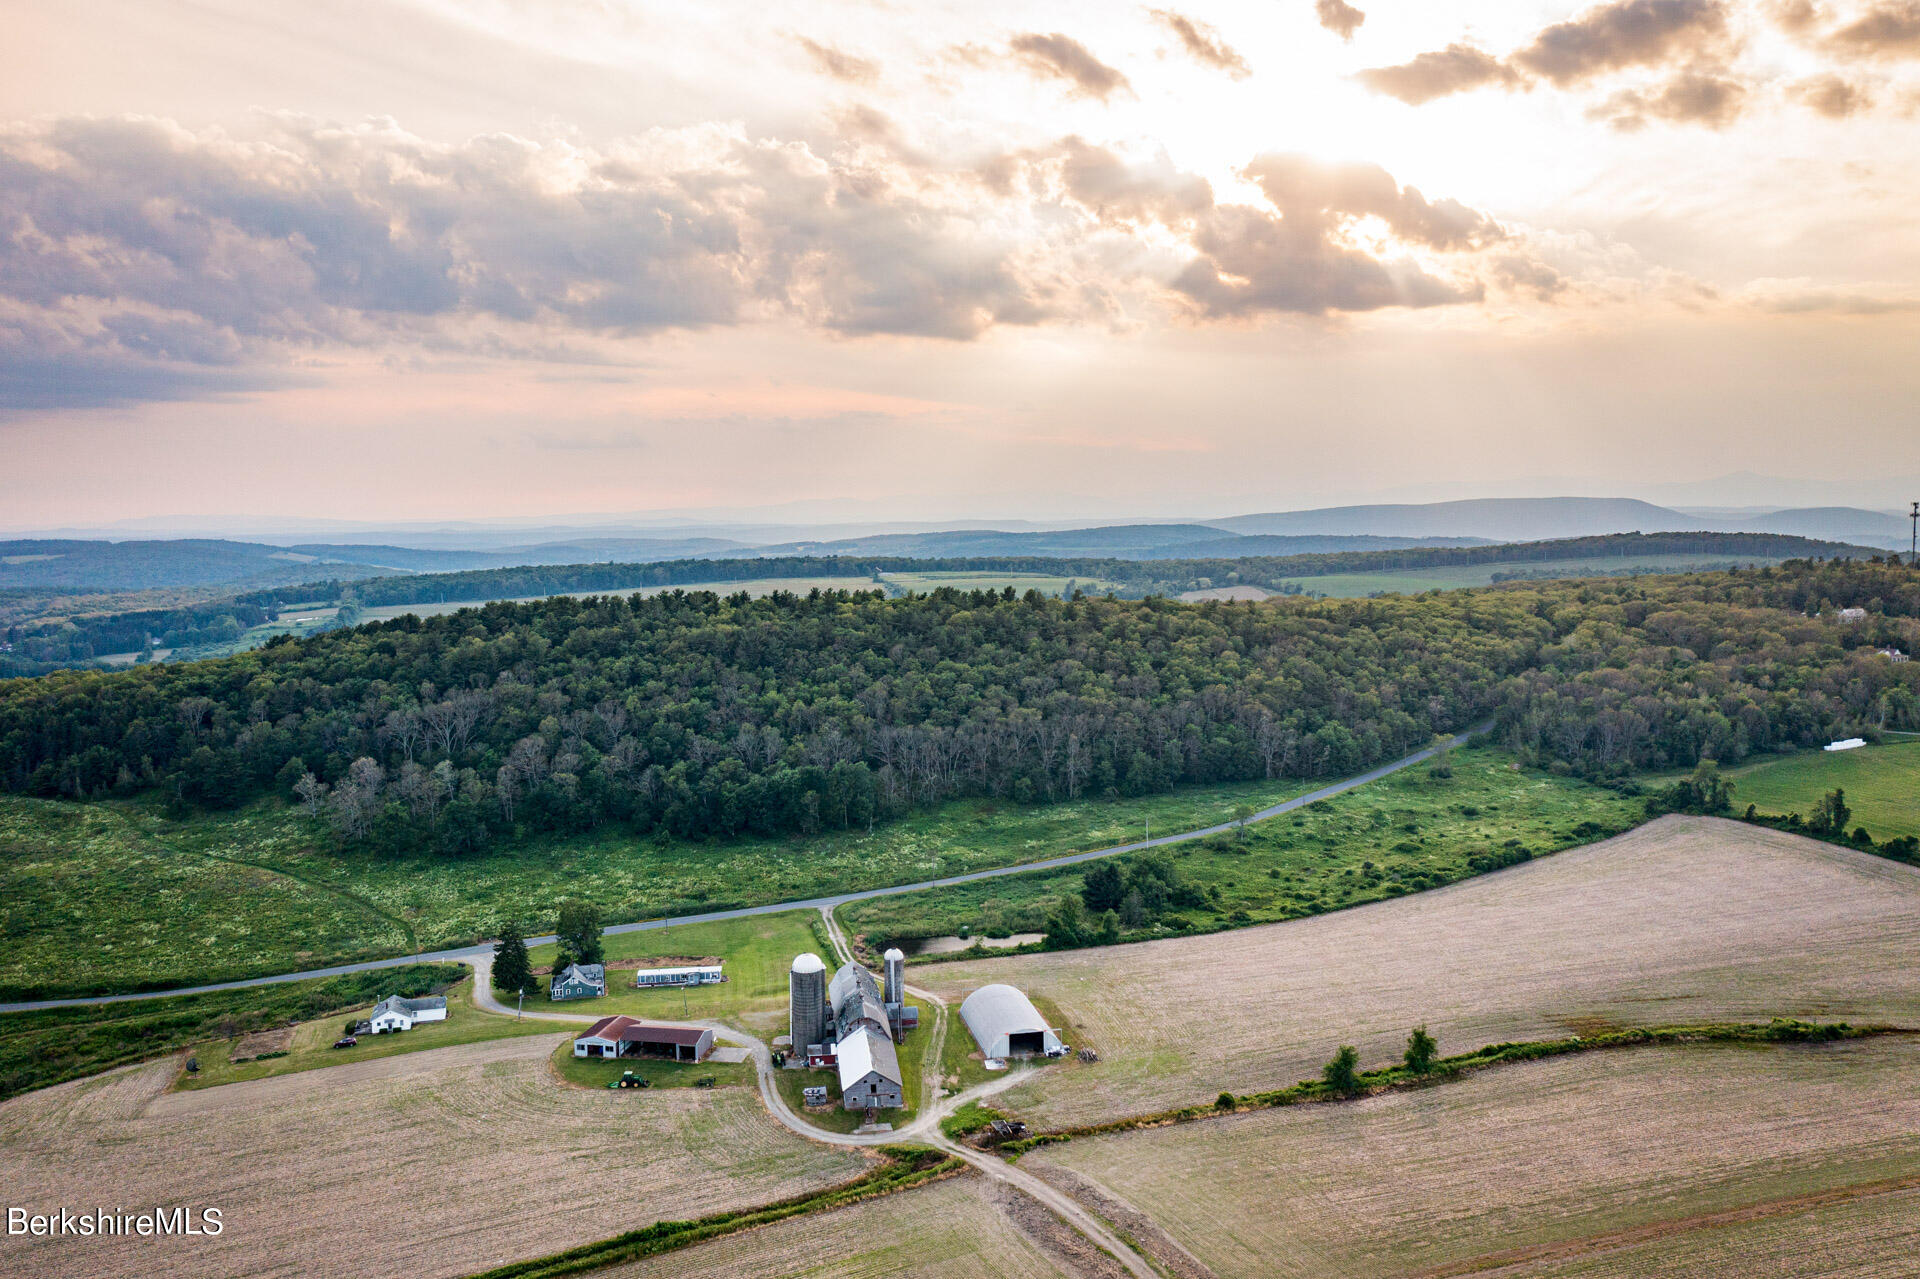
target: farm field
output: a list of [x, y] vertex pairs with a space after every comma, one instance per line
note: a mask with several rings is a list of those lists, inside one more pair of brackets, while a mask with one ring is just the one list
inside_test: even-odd
[[1920, 959], [1920, 871], [1870, 855], [1745, 824], [1708, 818], [1665, 817], [1622, 836], [1433, 891], [1289, 923], [1123, 946], [912, 967], [909, 979], [954, 1001], [987, 982], [1010, 982], [1060, 1007], [1067, 1037], [1089, 1039], [1103, 1056], [1097, 1065], [1066, 1061], [1004, 1094], [1004, 1105], [1045, 1126], [1208, 1102], [1222, 1089], [1251, 1093], [1315, 1076], [1339, 1043], [1356, 1044], [1364, 1067], [1396, 1059], [1410, 1026], [1427, 1023], [1447, 1053], [1510, 1039], [1558, 1037], [1592, 1028], [1794, 1016], [1920, 1025], [1920, 992], [1909, 976]]
[[[753, 1089], [678, 1089], [623, 1093], [566, 1086], [551, 1071], [551, 1036], [474, 1044], [194, 1092], [165, 1092], [176, 1065], [169, 1060], [35, 1092], [0, 1105], [0, 1142], [15, 1200], [36, 1212], [65, 1205], [220, 1205], [227, 1225], [221, 1237], [196, 1240], [124, 1238], [7, 1240], [8, 1270], [54, 1278], [265, 1274], [376, 1277], [456, 1276], [617, 1234], [660, 1219], [682, 1219], [822, 1188], [860, 1175], [866, 1158], [795, 1137], [772, 1122]], [[389, 1248], [374, 1223], [405, 1221], [410, 1245]]]
[[1291, 577], [1282, 579], [1308, 593], [1336, 598], [1361, 597], [1385, 593], [1413, 594], [1425, 591], [1457, 589], [1492, 585], [1496, 574], [1525, 573], [1530, 581], [1557, 577], [1616, 576], [1652, 573], [1682, 573], [1724, 568], [1731, 564], [1771, 564], [1779, 562], [1776, 558], [1701, 554], [1671, 554], [1524, 562], [1520, 561], [1452, 566], [1441, 568]]
[[196, 1074], [180, 1076], [177, 1088], [197, 1089], [495, 1039], [557, 1033], [554, 1024], [516, 1020], [476, 1010], [471, 999], [470, 977], [447, 991], [448, 1019], [440, 1022], [422, 1023], [411, 1030], [393, 1034], [361, 1036], [353, 1049], [334, 1049], [331, 1045], [342, 1035], [347, 1019], [361, 1016], [373, 1005], [369, 1003], [294, 1025], [285, 1056], [233, 1062], [229, 1043], [223, 1039], [195, 1045], [200, 1068]]
[[1078, 1271], [1060, 1267], [1034, 1239], [1014, 1225], [998, 1205], [999, 1192], [978, 1173], [969, 1173], [927, 1187], [829, 1212], [789, 1220], [600, 1272], [608, 1279], [705, 1279], [718, 1275], [752, 1276], [756, 1279], [870, 1279], [910, 1274], [919, 1279], [1077, 1279]]
[[1849, 826], [1865, 826], [1876, 840], [1920, 833], [1920, 741], [1908, 740], [1838, 752], [1813, 751], [1770, 759], [1730, 772], [1735, 785], [1732, 807], [1742, 811], [1749, 803], [1768, 814], [1811, 813], [1819, 798], [1837, 787], [1843, 789], [1853, 813]]
[[955, 571], [926, 571], [922, 572], [888, 572], [881, 575], [889, 585], [923, 594], [945, 586], [959, 590], [1001, 590], [1011, 585], [1018, 593], [1038, 589], [1043, 595], [1060, 596], [1067, 594], [1069, 586], [1091, 596], [1124, 590], [1120, 584], [1098, 578], [1078, 578], [1040, 574]]
[[[1478, 747], [1450, 752], [1451, 777], [1438, 778], [1421, 766], [1231, 834], [1160, 850], [1155, 855], [1169, 859], [1182, 882], [1202, 890], [1206, 899], [1121, 934], [1133, 938], [1170, 935], [1181, 927], [1204, 931], [1298, 918], [1469, 878], [1493, 856], [1503, 861], [1539, 855], [1628, 829], [1644, 818], [1643, 802], [1583, 782], [1514, 769], [1510, 756], [1494, 748]], [[848, 904], [836, 913], [849, 930], [868, 939], [868, 950], [925, 937], [1041, 932], [1062, 895], [1078, 893], [1087, 868], [1073, 867]], [[1130, 867], [1140, 855], [1127, 855], [1118, 864]]]
[[609, 923], [806, 897], [840, 889], [911, 881], [1126, 841], [1150, 818], [1157, 833], [1227, 821], [1238, 804], [1265, 806], [1314, 784], [1284, 780], [1190, 789], [1133, 799], [1080, 801], [1032, 808], [973, 799], [920, 811], [875, 830], [699, 843], [606, 830], [575, 838], [530, 840], [462, 859], [339, 850], [327, 828], [286, 805], [264, 801], [235, 813], [172, 821], [154, 801], [69, 803], [0, 795], [0, 899], [9, 945], [0, 955], [0, 997], [35, 998], [220, 981], [457, 945], [491, 936], [508, 906], [544, 932], [564, 897], [591, 898]]
[[[1813, 1196], [1839, 1196], [1834, 1209], [1870, 1213], [1887, 1233], [1907, 1233], [1866, 1188], [1892, 1180], [1920, 1188], [1920, 1041], [1902, 1038], [1782, 1047], [1706, 1045], [1596, 1053], [1506, 1067], [1430, 1089], [1375, 1096], [1351, 1104], [1302, 1106], [1076, 1141], [1035, 1151], [1021, 1163], [1028, 1171], [1063, 1170], [1087, 1177], [1148, 1214], [1219, 1276], [1392, 1276], [1475, 1272], [1526, 1257], [1529, 1249], [1562, 1249], [1565, 1263], [1629, 1240], [1633, 1231], [1672, 1231], [1647, 1253], [1721, 1258], [1707, 1273], [1733, 1274], [1714, 1214], [1757, 1214], [1744, 1229], [1749, 1245], [1779, 1250], [1782, 1232], [1808, 1233], [1797, 1217]], [[1858, 1263], [1874, 1261], [1871, 1242], [1835, 1240], [1829, 1251]], [[1527, 1274], [1586, 1273], [1550, 1267]]]
[[[592, 1018], [621, 1014], [654, 1020], [725, 1020], [745, 1027], [764, 1039], [786, 1031], [789, 969], [796, 954], [811, 950], [831, 962], [832, 952], [816, 929], [820, 915], [811, 911], [798, 911], [606, 936], [605, 953], [610, 963], [639, 959], [679, 960], [713, 958], [723, 960], [727, 982], [699, 987], [635, 989], [631, 969], [609, 968], [607, 996], [596, 999], [551, 1003], [544, 994], [547, 977], [539, 978], [543, 994], [528, 997], [528, 1009], [570, 1013]], [[552, 944], [532, 948], [529, 955], [535, 968], [551, 965], [555, 948]], [[511, 997], [501, 993], [502, 1002], [512, 1004]]]
[[850, 576], [823, 576], [799, 578], [746, 578], [733, 580], [624, 588], [602, 588], [545, 595], [505, 597], [503, 601], [473, 600], [372, 606], [362, 610], [361, 622], [381, 621], [408, 614], [427, 617], [478, 608], [489, 602], [507, 602], [522, 603], [551, 598], [585, 598], [599, 596], [651, 595], [677, 590], [689, 593], [708, 591], [721, 595], [729, 595], [744, 591], [757, 597], [783, 591], [803, 595], [812, 590], [869, 591], [879, 589], [870, 578]]

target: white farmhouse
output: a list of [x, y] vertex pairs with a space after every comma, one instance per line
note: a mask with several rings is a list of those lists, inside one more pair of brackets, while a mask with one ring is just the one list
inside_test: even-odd
[[392, 995], [375, 1006], [369, 1017], [369, 1031], [375, 1034], [411, 1030], [416, 1024], [446, 1020], [447, 1016], [446, 998], [435, 996], [410, 999]]

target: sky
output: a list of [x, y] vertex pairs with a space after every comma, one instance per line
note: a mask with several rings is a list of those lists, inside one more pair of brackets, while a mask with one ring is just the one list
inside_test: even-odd
[[897, 518], [1219, 515], [1356, 501], [1563, 493], [1903, 505], [1920, 470], [1920, 131], [1920, 0], [1487, 0], [1020, 3], [667, 4], [633, 0], [0, 1], [0, 527], [80, 525], [159, 515], [412, 520], [743, 509], [800, 503]]

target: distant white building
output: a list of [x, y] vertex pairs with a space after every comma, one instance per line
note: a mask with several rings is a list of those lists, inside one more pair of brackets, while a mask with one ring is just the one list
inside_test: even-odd
[[1903, 663], [1909, 661], [1909, 656], [1903, 651], [1896, 647], [1877, 649], [1879, 655], [1894, 663]]
[[375, 1006], [369, 1017], [369, 1030], [376, 1034], [410, 1030], [417, 1024], [446, 1020], [448, 1013], [445, 997], [406, 998], [392, 995]]
[[1822, 749], [1828, 752], [1844, 751], [1864, 747], [1867, 743], [1863, 738], [1855, 737], [1831, 742]]
[[641, 988], [693, 986], [718, 983], [726, 981], [721, 964], [706, 966], [697, 966], [645, 968], [635, 971], [634, 985]]
[[1852, 623], [1865, 622], [1868, 612], [1863, 608], [1853, 607], [1839, 609], [1838, 620], [1843, 623]]

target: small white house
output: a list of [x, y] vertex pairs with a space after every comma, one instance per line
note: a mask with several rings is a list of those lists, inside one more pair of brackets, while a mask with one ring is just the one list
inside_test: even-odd
[[1856, 737], [1838, 740], [1829, 743], [1823, 749], [1828, 752], [1834, 752], [1850, 750], [1863, 747], [1867, 744], [1863, 738]]
[[635, 974], [634, 985], [641, 988], [693, 986], [718, 983], [726, 981], [721, 964], [711, 965], [638, 969]]
[[417, 1024], [445, 1020], [447, 1016], [446, 998], [435, 996], [410, 999], [392, 995], [374, 1007], [369, 1017], [369, 1032], [376, 1034], [410, 1030]]

